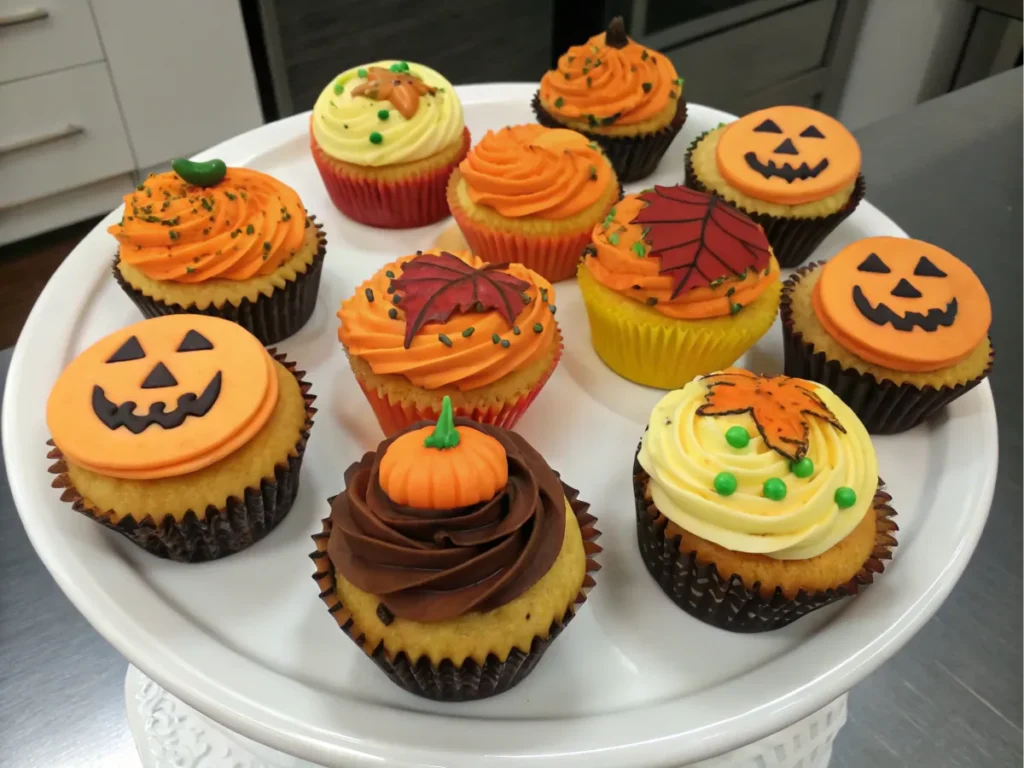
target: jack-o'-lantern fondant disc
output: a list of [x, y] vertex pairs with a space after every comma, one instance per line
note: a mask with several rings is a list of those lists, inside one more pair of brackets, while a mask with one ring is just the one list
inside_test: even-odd
[[114, 477], [142, 479], [175, 476], [206, 467], [234, 451], [258, 433], [274, 409], [279, 391], [271, 356], [254, 336], [233, 322], [197, 315], [173, 315], [141, 321], [100, 339], [71, 362], [58, 379], [47, 402], [47, 422], [55, 443], [69, 461], [98, 473]]
[[861, 152], [855, 138], [840, 122], [818, 111], [798, 106], [777, 106], [748, 114], [729, 125], [723, 133], [716, 150], [716, 163], [721, 174], [729, 184], [753, 198], [781, 204], [794, 205], [822, 199], [852, 186], [860, 172]]
[[953, 364], [967, 357], [986, 337], [993, 317], [987, 292], [974, 272], [963, 262], [937, 246], [907, 238], [877, 237], [860, 240], [846, 247], [824, 266], [812, 297], [814, 311], [824, 329], [843, 346], [869, 362], [902, 371], [933, 371]]

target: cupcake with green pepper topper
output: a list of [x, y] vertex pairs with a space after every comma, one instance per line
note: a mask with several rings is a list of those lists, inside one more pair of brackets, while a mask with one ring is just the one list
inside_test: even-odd
[[574, 129], [599, 144], [608, 156], [621, 182], [637, 181], [652, 173], [686, 120], [686, 106], [683, 96], [683, 83], [669, 58], [630, 39], [626, 34], [622, 18], [615, 17], [605, 32], [595, 35], [582, 45], [572, 47], [558, 59], [557, 66], [544, 75], [532, 103], [538, 122], [548, 127]]
[[265, 345], [273, 344], [297, 332], [310, 318], [315, 305], [327, 243], [320, 225], [309, 215], [295, 191], [273, 177], [251, 169], [226, 166], [221, 160], [200, 162], [178, 159], [172, 163], [173, 171], [150, 176], [126, 197], [122, 220], [107, 229], [120, 243], [112, 271], [120, 286], [146, 317], [183, 313], [202, 314], [234, 321], [256, 336]]
[[824, 385], [784, 376], [759, 376], [743, 369], [730, 369], [701, 377], [666, 395], [655, 407], [632, 467], [638, 540], [642, 561], [663, 590], [680, 608], [708, 624], [736, 632], [758, 632], [780, 628], [811, 611], [860, 592], [880, 573], [896, 544], [894, 511], [879, 479], [876, 455], [865, 427], [850, 408]]
[[314, 106], [310, 124], [311, 153], [332, 201], [343, 214], [360, 223], [383, 228], [405, 228], [423, 226], [439, 221], [448, 215], [445, 191], [449, 175], [467, 153], [471, 137], [464, 123], [462, 106], [451, 84], [437, 72], [421, 64], [387, 60], [352, 68], [340, 74], [323, 89]]

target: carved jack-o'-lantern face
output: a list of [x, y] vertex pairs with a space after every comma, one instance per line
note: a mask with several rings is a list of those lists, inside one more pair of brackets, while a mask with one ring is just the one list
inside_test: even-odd
[[931, 244], [904, 238], [877, 237], [858, 241], [845, 248], [823, 267], [813, 298], [815, 311], [826, 330], [843, 344], [870, 362], [901, 370], [933, 370], [963, 359], [984, 340], [991, 322], [991, 309], [986, 290], [968, 266], [947, 252]]
[[277, 380], [272, 359], [256, 338], [240, 327], [225, 320], [192, 315], [175, 315], [139, 322], [102, 339], [73, 360], [56, 382], [47, 405], [47, 420], [55, 443], [71, 462], [101, 474], [129, 478], [161, 477], [194, 471], [227, 455], [255, 434], [272, 411], [277, 398]]
[[802, 107], [782, 106], [754, 112], [739, 119], [726, 128], [717, 144], [716, 159], [719, 170], [730, 185], [757, 199], [786, 204], [796, 204], [821, 199], [852, 185], [860, 171], [861, 157], [858, 144], [852, 135], [841, 123], [822, 113]]

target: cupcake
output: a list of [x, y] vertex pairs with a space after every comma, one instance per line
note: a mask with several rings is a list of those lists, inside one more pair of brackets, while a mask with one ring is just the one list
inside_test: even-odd
[[471, 137], [464, 123], [462, 106], [451, 84], [442, 75], [423, 65], [401, 61], [382, 61], [345, 71], [325, 87], [314, 105], [310, 125], [312, 155], [331, 199], [345, 216], [367, 225], [385, 228], [406, 228], [424, 226], [442, 220], [449, 214], [444, 194], [449, 175], [467, 153]]
[[600, 357], [615, 373], [639, 384], [668, 389], [681, 387], [698, 375], [730, 366], [770, 328], [776, 317], [780, 293], [779, 266], [760, 227], [719, 198], [682, 187], [658, 187], [637, 195], [626, 195], [593, 230], [592, 241], [578, 270], [578, 280], [590, 323], [592, 344]]
[[387, 439], [344, 472], [345, 488], [331, 500], [331, 511], [315, 541], [316, 580], [324, 600], [338, 624], [395, 684], [414, 694], [446, 702], [480, 699], [511, 689], [531, 672], [547, 648], [573, 617], [594, 581], [597, 529], [587, 507], [522, 437], [503, 429], [453, 417], [450, 399], [445, 398], [439, 421], [416, 423]]
[[208, 315], [236, 322], [268, 346], [296, 333], [310, 319], [317, 297], [326, 243], [321, 227], [309, 216], [295, 191], [275, 178], [248, 168], [228, 168], [219, 160], [200, 163], [177, 159], [173, 164], [174, 171], [153, 175], [124, 198], [124, 218], [107, 229], [120, 244], [112, 269], [116, 281], [146, 317], [185, 313]]
[[710, 625], [735, 632], [759, 632], [780, 628], [808, 613], [864, 589], [882, 570], [896, 544], [894, 514], [877, 474], [877, 460], [868, 433], [853, 411], [823, 385], [784, 376], [758, 376], [746, 370], [732, 369], [699, 378], [666, 395], [654, 409], [633, 466], [638, 543], [644, 564], [669, 598], [686, 612]]
[[686, 184], [697, 190], [711, 192], [726, 199], [761, 225], [782, 267], [795, 267], [805, 261], [824, 238], [855, 210], [865, 193], [865, 181], [860, 173], [861, 155], [856, 139], [841, 123], [823, 113], [799, 106], [776, 106], [749, 114], [728, 125], [722, 125], [698, 136], [686, 154]]
[[75, 358], [60, 375], [49, 396], [46, 416], [50, 435], [53, 483], [76, 511], [115, 531], [159, 557], [192, 562], [216, 559], [249, 547], [270, 532], [287, 514], [297, 493], [301, 463], [315, 410], [302, 372], [237, 325], [222, 319], [191, 315], [173, 315], [139, 322], [102, 338]]
[[519, 262], [553, 282], [572, 277], [593, 225], [602, 219], [621, 194], [619, 183], [609, 161], [598, 146], [574, 131], [550, 129], [535, 125], [521, 125], [488, 132], [452, 174], [447, 189], [448, 206], [473, 253], [491, 263]]
[[637, 181], [653, 172], [686, 119], [686, 105], [682, 96], [683, 82], [668, 57], [627, 38], [621, 17], [615, 17], [606, 32], [591, 37], [586, 44], [572, 47], [558, 59], [557, 68], [544, 74], [532, 105], [538, 120], [544, 126], [570, 128], [581, 132], [605, 150], [622, 182]]
[[562, 336], [555, 318], [554, 292], [547, 281], [522, 265], [488, 265], [467, 252], [425, 251], [393, 261], [357, 288], [355, 294], [341, 304], [338, 336], [347, 353], [353, 372], [387, 436], [423, 419], [437, 419], [444, 397], [448, 395], [457, 413], [479, 422], [511, 429], [544, 386], [562, 355]]
[[893, 434], [913, 428], [980, 383], [990, 372], [994, 353], [988, 334], [992, 318], [990, 300], [980, 280], [966, 264], [934, 245], [907, 238], [873, 237], [848, 245], [828, 262], [810, 265], [793, 274], [783, 287], [782, 312], [786, 373], [824, 383], [852, 409], [872, 434]]

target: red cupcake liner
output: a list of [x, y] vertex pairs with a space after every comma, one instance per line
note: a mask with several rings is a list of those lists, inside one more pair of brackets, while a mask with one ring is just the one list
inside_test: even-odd
[[[387, 396], [368, 386], [357, 376], [357, 381], [375, 414], [385, 436], [389, 436], [417, 422], [425, 420], [436, 421], [440, 417], [441, 400], [439, 396], [436, 407], [424, 408], [392, 401]], [[500, 427], [511, 430], [539, 394], [557, 366], [562, 354], [563, 346], [560, 340], [554, 358], [548, 369], [530, 391], [516, 400], [492, 407], [468, 409], [456, 406], [454, 409], [455, 415], [466, 417], [476, 422]]]
[[468, 128], [464, 128], [461, 148], [458, 154], [450, 163], [433, 171], [406, 179], [388, 181], [347, 175], [341, 166], [324, 153], [311, 134], [310, 140], [312, 155], [332, 202], [346, 217], [367, 225], [381, 228], [396, 229], [420, 227], [441, 221], [449, 215], [446, 194], [448, 178], [468, 152], [471, 140]]

